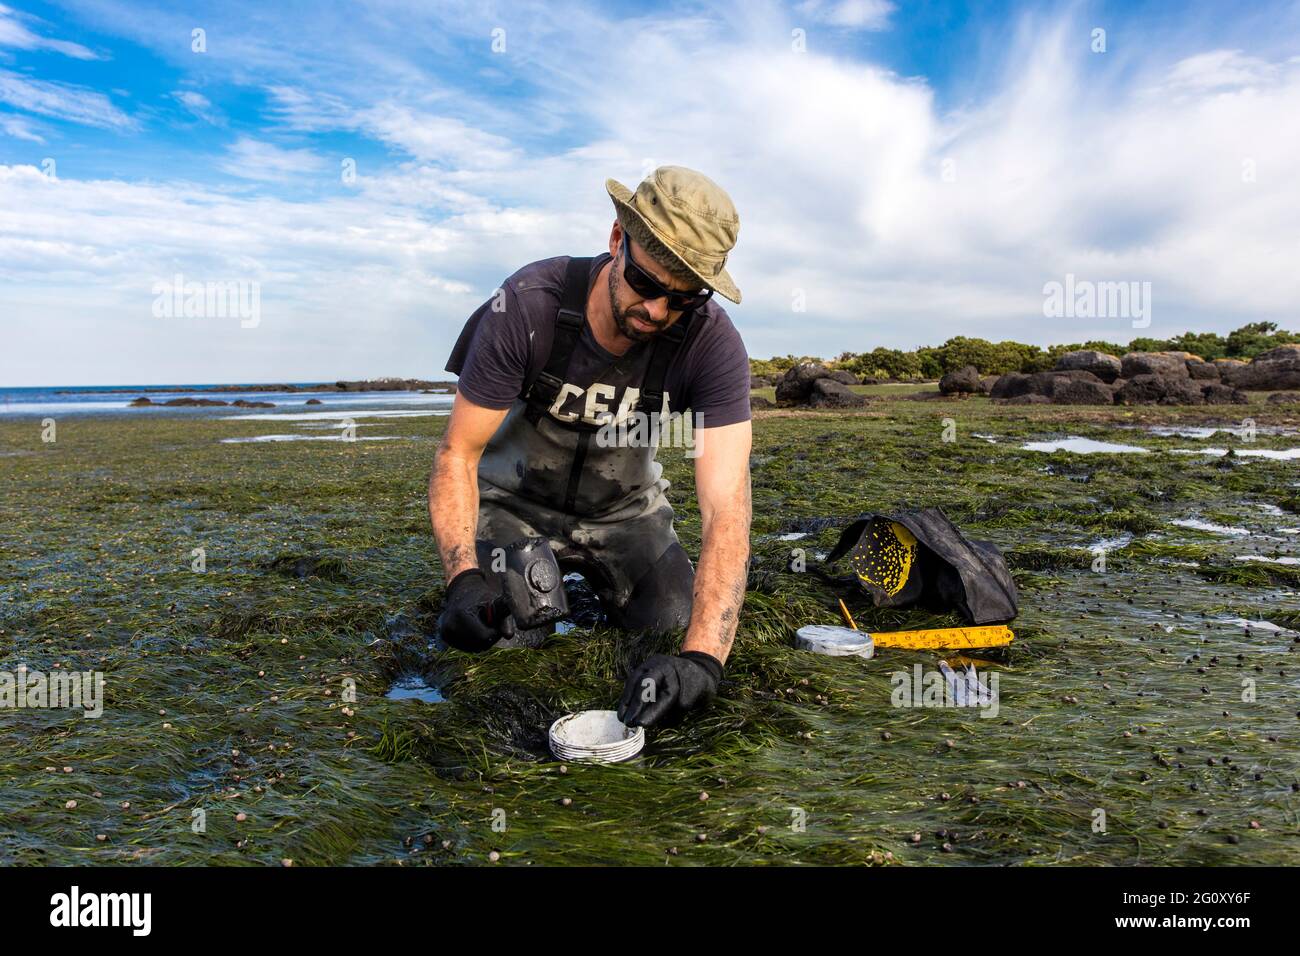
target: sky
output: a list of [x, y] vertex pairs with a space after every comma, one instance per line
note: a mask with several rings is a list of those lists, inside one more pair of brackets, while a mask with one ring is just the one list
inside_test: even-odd
[[[104, 0], [40, 3], [0, 0], [0, 386], [309, 381], [397, 376], [438, 379], [466, 317], [514, 271], [537, 258], [603, 251], [614, 216], [603, 182], [610, 176], [632, 187], [657, 164], [691, 166], [728, 191], [740, 214], [739, 241], [727, 264], [744, 302], [725, 305], [753, 357], [937, 345], [955, 334], [1047, 344], [1229, 330], [1259, 319], [1300, 327], [1300, 3], [950, 3], [877, 0], [705, 3], [240, 2], [181, 4]], [[1135, 283], [1148, 294], [1144, 317], [1045, 308], [1047, 287], [1075, 283]], [[238, 289], [247, 312], [186, 314], [177, 285]]]

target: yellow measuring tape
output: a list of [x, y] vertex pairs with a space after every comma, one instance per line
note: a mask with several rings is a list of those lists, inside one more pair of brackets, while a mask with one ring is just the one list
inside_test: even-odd
[[[1014, 638], [1014, 632], [1006, 625], [985, 625], [981, 626], [891, 632], [874, 632], [870, 634], [875, 647], [890, 647], [910, 649], [962, 649], [991, 647], [1009, 644]], [[859, 630], [844, 601], [840, 598], [839, 605], [846, 622], [854, 630]]]
[[1009, 644], [1014, 638], [1014, 632], [1003, 624], [980, 626], [893, 632], [874, 632], [870, 635], [876, 647], [888, 647], [914, 649], [958, 649], [991, 647]]

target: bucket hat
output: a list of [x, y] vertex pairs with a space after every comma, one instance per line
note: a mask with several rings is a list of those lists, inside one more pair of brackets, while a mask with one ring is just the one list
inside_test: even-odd
[[656, 259], [662, 259], [665, 252], [671, 259], [664, 266], [671, 268], [675, 263], [707, 286], [739, 305], [741, 294], [725, 267], [728, 256], [738, 239], [739, 218], [731, 199], [723, 189], [703, 174], [681, 166], [660, 166], [639, 184], [635, 193], [614, 179], [607, 179], [605, 184], [623, 228]]

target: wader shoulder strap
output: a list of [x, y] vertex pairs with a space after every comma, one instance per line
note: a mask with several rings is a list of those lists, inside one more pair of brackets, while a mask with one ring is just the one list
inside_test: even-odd
[[665, 382], [667, 371], [689, 332], [689, 324], [694, 315], [693, 311], [684, 315], [672, 326], [655, 337], [653, 348], [646, 371], [638, 404], [639, 411], [647, 415], [658, 415], [662, 408]]
[[550, 408], [562, 387], [571, 356], [579, 340], [585, 320], [585, 311], [592, 258], [574, 258], [569, 259], [549, 357], [542, 370], [520, 396], [530, 405], [530, 419]]
[[[585, 311], [592, 258], [571, 258], [568, 265], [550, 353], [543, 369], [536, 378], [521, 394], [528, 406], [527, 417], [534, 424], [552, 407], [563, 385], [571, 357], [580, 339], [585, 321]], [[667, 371], [686, 338], [694, 315], [693, 311], [684, 315], [673, 326], [656, 336], [647, 366], [637, 407], [644, 414], [657, 416], [662, 408], [665, 382]]]

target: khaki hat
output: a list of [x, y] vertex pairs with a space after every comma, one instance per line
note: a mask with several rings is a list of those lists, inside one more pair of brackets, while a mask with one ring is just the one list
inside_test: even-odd
[[[741, 294], [725, 269], [726, 258], [738, 239], [739, 217], [729, 196], [722, 188], [701, 173], [679, 166], [661, 166], [639, 184], [635, 194], [614, 179], [606, 179], [606, 188], [614, 203], [621, 226], [657, 260], [665, 252], [691, 275], [735, 303], [740, 304]], [[672, 269], [674, 262], [665, 260], [664, 266]]]

